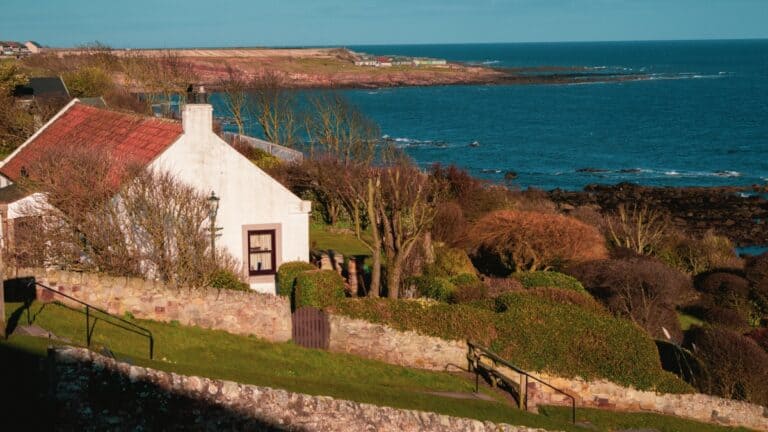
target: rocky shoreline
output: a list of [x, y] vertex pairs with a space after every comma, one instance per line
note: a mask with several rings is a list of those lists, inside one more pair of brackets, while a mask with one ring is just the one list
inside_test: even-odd
[[764, 188], [754, 187], [749, 188], [731, 187], [657, 187], [645, 186], [629, 183], [620, 183], [615, 185], [588, 185], [581, 191], [567, 191], [556, 189], [549, 192], [549, 197], [562, 208], [566, 209], [588, 205], [595, 205], [607, 212], [615, 211], [620, 204], [639, 205], [667, 213], [673, 225], [694, 235], [702, 235], [708, 230], [712, 229], [719, 234], [729, 237], [739, 247], [768, 245], [768, 200], [766, 200]]

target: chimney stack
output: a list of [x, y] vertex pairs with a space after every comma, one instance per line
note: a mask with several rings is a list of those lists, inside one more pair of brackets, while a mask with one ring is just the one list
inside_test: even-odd
[[203, 86], [194, 87], [190, 85], [187, 90], [187, 102], [184, 106], [182, 114], [182, 122], [184, 133], [188, 135], [203, 135], [213, 133], [213, 108], [208, 102], [207, 94]]

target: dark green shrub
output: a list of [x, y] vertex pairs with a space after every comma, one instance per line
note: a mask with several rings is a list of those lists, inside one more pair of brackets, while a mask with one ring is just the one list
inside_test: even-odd
[[422, 334], [453, 340], [472, 339], [484, 344], [488, 345], [496, 338], [495, 321], [496, 314], [490, 311], [485, 311], [468, 305], [440, 303], [426, 304], [422, 302], [407, 300], [398, 300], [379, 298], [359, 298], [357, 299], [348, 299], [333, 307], [331, 311], [350, 317], [387, 325], [396, 329], [406, 331], [416, 331]]
[[242, 281], [239, 277], [230, 271], [222, 269], [218, 269], [209, 276], [209, 285], [211, 288], [244, 291], [250, 290], [250, 286]]
[[584, 309], [539, 298], [530, 292], [506, 294], [503, 302], [506, 308], [504, 313], [494, 313], [488, 299], [465, 304], [427, 304], [411, 301], [384, 299], [348, 299], [331, 308], [335, 313], [388, 325], [399, 330], [411, 330], [427, 335], [456, 340], [474, 340], [495, 350], [514, 364], [531, 371], [545, 371], [564, 376], [581, 376], [585, 378], [603, 378], [625, 385], [631, 385], [641, 389], [678, 393], [690, 392], [691, 388], [674, 376], [662, 370], [656, 346], [650, 338], [631, 322], [602, 313], [594, 313]]
[[609, 313], [605, 307], [592, 297], [572, 290], [558, 288], [544, 287], [528, 289], [527, 293], [543, 299], [551, 301], [555, 303], [575, 306], [583, 308], [593, 312], [605, 314]]
[[567, 376], [581, 376], [585, 378], [605, 378], [620, 384], [666, 392], [690, 392], [690, 388], [682, 382], [677, 382], [661, 369], [658, 352], [654, 343], [644, 332], [630, 321], [588, 311], [584, 309], [540, 299], [528, 292], [506, 294], [496, 303], [503, 303], [506, 310], [498, 315], [497, 324], [498, 338], [492, 343], [492, 349], [525, 369], [537, 371], [548, 371]]
[[588, 295], [587, 291], [581, 283], [576, 278], [562, 273], [551, 271], [538, 271], [536, 272], [518, 272], [513, 274], [514, 278], [520, 281], [525, 288], [545, 287], [566, 289], [571, 290]]
[[461, 286], [474, 284], [481, 283], [480, 279], [475, 274], [465, 273], [449, 278], [451, 282], [458, 287]]
[[447, 302], [451, 300], [456, 289], [456, 287], [448, 278], [435, 276], [421, 276], [414, 279], [418, 291], [421, 296], [444, 302]]
[[342, 277], [336, 272], [332, 270], [315, 270], [302, 272], [296, 278], [293, 302], [296, 308], [308, 306], [323, 308], [334, 305], [340, 302], [345, 298], [344, 281]]
[[300, 273], [317, 269], [315, 266], [307, 262], [299, 261], [295, 261], [293, 262], [287, 262], [282, 264], [279, 268], [277, 274], [277, 291], [278, 295], [287, 296], [291, 296], [296, 278]]
[[476, 274], [477, 272], [466, 252], [457, 248], [435, 247], [435, 262], [426, 269], [425, 274], [433, 276], [446, 277], [451, 277], [463, 274]]

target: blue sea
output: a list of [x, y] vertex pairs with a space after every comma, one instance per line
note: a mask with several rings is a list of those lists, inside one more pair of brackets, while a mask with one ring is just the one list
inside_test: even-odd
[[392, 88], [372, 90], [344, 90], [347, 97], [381, 125], [382, 133], [401, 147], [424, 167], [436, 162], [461, 165], [475, 175], [500, 182], [508, 170], [519, 174], [514, 184], [524, 187], [579, 189], [590, 183], [615, 183], [626, 181], [649, 185], [680, 186], [740, 185], [765, 184], [768, 176], [768, 40], [737, 41], [704, 41], [426, 45], [354, 46], [349, 48], [367, 53], [433, 57], [498, 67], [561, 66], [646, 75], [649, 79], [635, 81], [553, 85], [482, 85]]

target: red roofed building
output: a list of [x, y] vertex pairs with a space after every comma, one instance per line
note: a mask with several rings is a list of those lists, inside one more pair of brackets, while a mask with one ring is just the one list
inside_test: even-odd
[[[114, 161], [109, 177], [119, 186], [121, 172], [128, 166], [137, 164], [170, 173], [183, 182], [206, 194], [214, 194], [220, 199], [215, 223], [222, 228], [216, 247], [223, 247], [235, 257], [242, 260], [244, 276], [254, 289], [275, 294], [275, 275], [278, 266], [284, 261], [309, 260], [309, 215], [311, 203], [299, 198], [235, 150], [212, 131], [212, 107], [208, 104], [187, 104], [182, 111], [182, 122], [102, 109], [82, 104], [76, 98], [0, 164], [0, 187], [10, 187], [47, 152], [57, 147], [74, 145], [108, 152]], [[0, 203], [4, 226], [19, 213], [17, 206], [24, 199], [15, 191], [6, 195], [12, 198]]]

